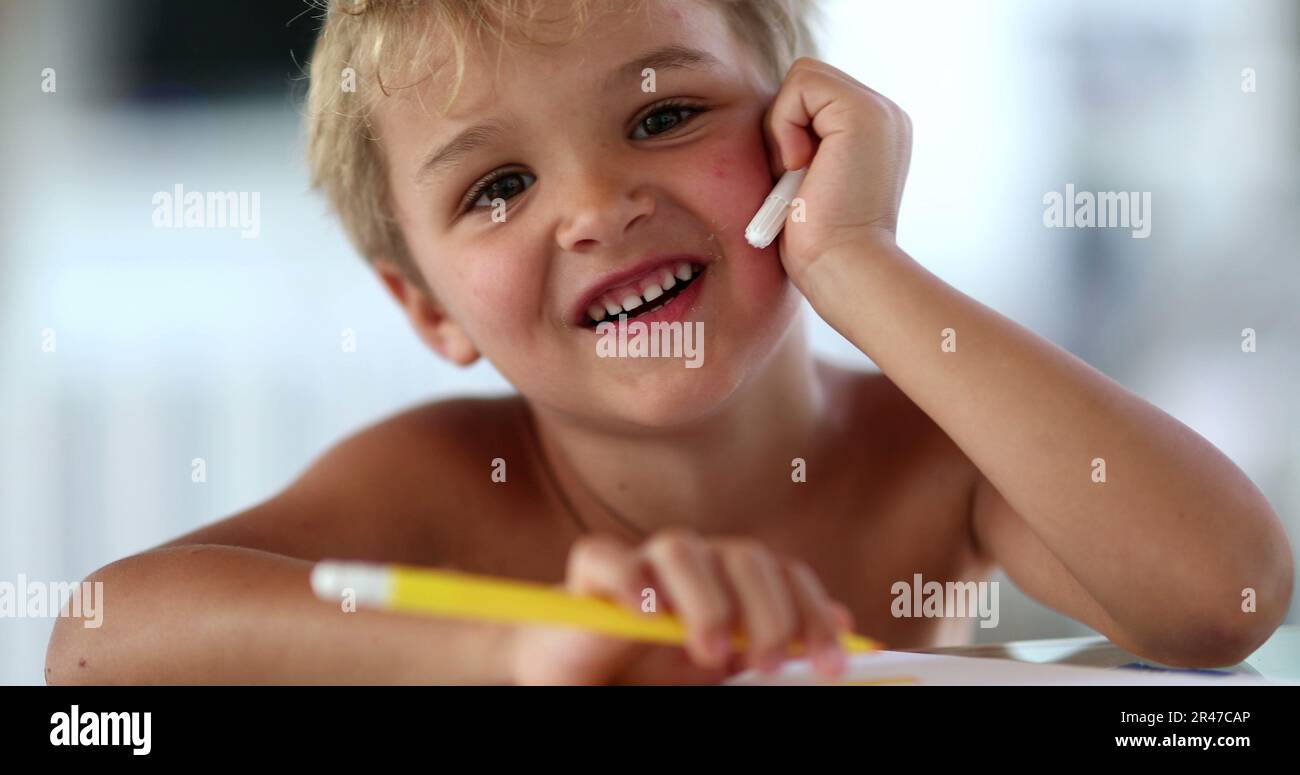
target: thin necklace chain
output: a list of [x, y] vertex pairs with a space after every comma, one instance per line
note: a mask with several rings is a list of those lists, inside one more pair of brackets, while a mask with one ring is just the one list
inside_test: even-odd
[[[581, 519], [569, 498], [561, 486], [547, 457], [541, 444], [540, 435], [535, 426], [530, 412], [524, 407], [524, 423], [535, 452], [540, 460], [550, 485], [557, 495], [564, 509], [582, 533], [589, 533], [593, 530]], [[643, 539], [648, 535], [647, 531], [634, 525], [620, 515], [587, 489], [587, 494], [596, 501], [609, 517], [629, 531]]]

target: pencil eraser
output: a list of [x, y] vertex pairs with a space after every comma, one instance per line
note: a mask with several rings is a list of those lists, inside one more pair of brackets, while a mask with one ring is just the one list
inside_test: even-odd
[[391, 574], [386, 567], [364, 563], [323, 561], [314, 566], [310, 575], [311, 588], [319, 599], [336, 601], [346, 594], [353, 597], [360, 604], [381, 604], [387, 600], [391, 587]]

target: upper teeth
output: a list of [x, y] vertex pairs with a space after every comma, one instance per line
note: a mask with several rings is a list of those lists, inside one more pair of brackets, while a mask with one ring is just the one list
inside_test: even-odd
[[670, 270], [664, 269], [662, 271], [660, 284], [663, 290], [668, 290], [674, 287], [676, 283], [676, 278]]
[[587, 308], [587, 315], [595, 322], [599, 322], [608, 317], [615, 317], [622, 312], [636, 309], [646, 302], [653, 301], [675, 286], [678, 280], [688, 281], [696, 274], [696, 270], [689, 262], [678, 262], [671, 270], [664, 268], [660, 273], [658, 281], [651, 280], [645, 283], [639, 295], [634, 292], [625, 292], [619, 300], [608, 293], [601, 296]]

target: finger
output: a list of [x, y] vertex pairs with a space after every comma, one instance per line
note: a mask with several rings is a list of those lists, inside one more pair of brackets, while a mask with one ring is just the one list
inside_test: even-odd
[[[775, 135], [771, 130], [774, 100], [765, 111], [762, 123], [762, 127], [771, 170], [774, 180], [778, 180], [789, 169], [783, 159], [783, 153]], [[786, 83], [791, 80], [791, 75], [796, 71], [802, 69], [809, 69], [818, 70], [820, 65], [825, 64], [816, 59], [802, 57], [795, 60], [787, 72], [785, 77], [777, 94], [788, 89]]]
[[803, 640], [814, 669], [825, 675], [833, 676], [842, 671], [846, 659], [838, 640], [838, 616], [833, 604], [815, 573], [806, 563], [796, 562], [787, 566], [786, 571], [798, 606], [803, 627]]
[[606, 597], [627, 606], [639, 609], [642, 589], [649, 585], [649, 578], [635, 550], [612, 536], [600, 535], [586, 535], [576, 540], [569, 554], [565, 581], [567, 591], [574, 594]]
[[[529, 641], [538, 652], [546, 655], [550, 663], [541, 674], [566, 677], [565, 682], [587, 683], [592, 681], [604, 683], [614, 679], [642, 658], [650, 647], [646, 644], [562, 628], [535, 627]], [[569, 552], [564, 588], [571, 594], [603, 597], [634, 609], [640, 610], [640, 591], [649, 585], [649, 578], [634, 549], [614, 537], [605, 535], [586, 535], [576, 541]]]
[[849, 608], [838, 602], [833, 602], [832, 605], [836, 615], [837, 625], [839, 633], [853, 632], [855, 628], [853, 613]]
[[720, 577], [710, 549], [705, 542], [692, 534], [681, 531], [666, 531], [658, 534], [645, 544], [644, 551], [655, 577], [664, 587], [675, 611], [687, 629], [687, 650], [699, 665], [712, 668], [724, 664], [730, 649], [730, 637], [733, 609], [724, 581]]
[[803, 66], [792, 67], [764, 117], [764, 132], [770, 151], [779, 163], [778, 175], [786, 170], [801, 169], [811, 163], [818, 142], [834, 129], [823, 119], [819, 127], [818, 116], [850, 87], [845, 81], [819, 70]]
[[764, 671], [775, 669], [788, 655], [788, 647], [798, 634], [800, 624], [794, 599], [776, 559], [763, 546], [749, 540], [733, 543], [719, 551], [729, 581], [740, 605], [742, 621], [751, 662], [755, 666]]
[[793, 62], [791, 69], [801, 67], [813, 70], [835, 78], [864, 90], [874, 95], [884, 97], [877, 92], [864, 84], [846, 72], [821, 60], [809, 57], [802, 57]]
[[772, 104], [768, 105], [761, 122], [762, 132], [769, 163], [769, 167], [774, 183], [779, 180], [786, 170], [782, 157], [781, 151], [777, 144], [776, 139], [770, 128], [772, 120]]

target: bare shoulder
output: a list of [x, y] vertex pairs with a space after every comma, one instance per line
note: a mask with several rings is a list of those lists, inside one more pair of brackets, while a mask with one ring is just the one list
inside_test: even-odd
[[956, 446], [941, 428], [883, 373], [846, 368], [819, 361], [818, 365], [829, 399], [839, 405], [843, 421], [858, 429], [868, 424], [875, 435], [885, 434], [890, 440], [912, 439], [926, 445], [947, 446], [956, 451]]
[[526, 455], [525, 439], [520, 434], [523, 407], [518, 397], [466, 398], [429, 403], [398, 413], [343, 439], [310, 464], [285, 490], [261, 504], [169, 542], [173, 545], [202, 543], [241, 546], [312, 560], [325, 556], [428, 563], [436, 559], [435, 537], [450, 503], [463, 510], [488, 505], [487, 500], [502, 494], [488, 491], [493, 459], [518, 460]]
[[429, 485], [457, 479], [470, 470], [487, 471], [492, 457], [516, 457], [523, 439], [520, 433], [524, 416], [522, 402], [516, 395], [497, 398], [459, 398], [420, 405], [389, 417], [346, 438], [315, 461], [290, 489], [336, 488], [340, 485], [361, 485], [368, 499], [379, 497], [372, 487], [378, 480], [390, 483], [395, 494], [404, 499], [407, 489], [430, 490]]
[[883, 373], [853, 370], [819, 363], [831, 399], [840, 406], [842, 426], [853, 440], [858, 462], [887, 473], [888, 480], [908, 488], [914, 497], [919, 494], [952, 502], [954, 507], [942, 510], [964, 520], [969, 518], [969, 501], [978, 471], [952, 438]]

